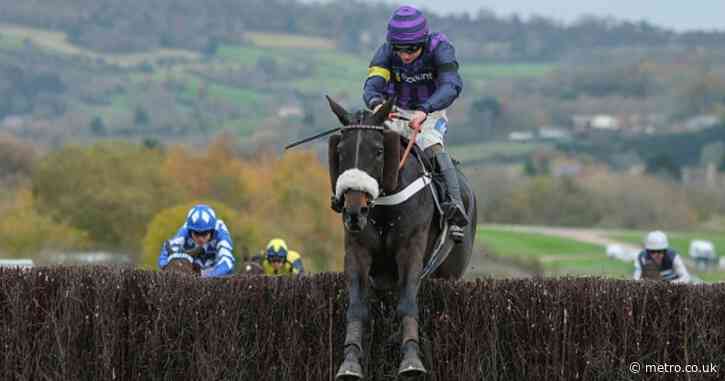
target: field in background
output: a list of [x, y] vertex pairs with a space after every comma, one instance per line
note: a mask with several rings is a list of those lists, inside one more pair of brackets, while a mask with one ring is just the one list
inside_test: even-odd
[[312, 49], [335, 49], [336, 45], [335, 41], [328, 39], [319, 37], [303, 36], [278, 33], [256, 32], [246, 32], [243, 37], [256, 46], [264, 47], [283, 48]]
[[155, 62], [161, 59], [174, 59], [197, 60], [200, 58], [200, 54], [194, 51], [178, 49], [160, 49], [149, 53], [115, 54], [99, 53], [86, 49], [78, 47], [67, 40], [65, 33], [61, 32], [9, 24], [0, 24], [0, 35], [2, 39], [10, 41], [9, 46], [21, 47], [24, 41], [29, 41], [34, 45], [47, 51], [52, 52], [69, 55], [78, 55], [94, 59], [102, 59], [109, 63], [125, 67], [133, 66], [148, 62]]
[[[502, 226], [484, 226], [478, 231], [477, 244], [484, 248], [489, 256], [508, 263], [513, 266], [518, 266], [531, 273], [537, 273], [549, 276], [574, 275], [593, 275], [624, 279], [629, 279], [634, 269], [633, 265], [617, 259], [611, 259], [606, 256], [606, 246], [551, 235], [514, 231]], [[669, 234], [671, 245], [687, 259], [689, 243], [692, 239], [705, 239], [713, 241], [716, 248], [725, 248], [725, 238], [715, 232], [675, 232]], [[642, 238], [646, 232], [613, 230], [603, 232], [603, 237], [625, 243], [641, 246]], [[690, 272], [706, 282], [716, 282], [725, 280], [725, 271], [697, 271], [691, 266], [687, 266]]]
[[[246, 32], [241, 36], [245, 44], [221, 43], [213, 54], [205, 55], [195, 51], [163, 49], [131, 54], [110, 54], [97, 52], [74, 45], [61, 31], [0, 23], [0, 50], [10, 55], [23, 48], [72, 59], [75, 70], [84, 70], [85, 66], [104, 65], [102, 82], [116, 81], [119, 85], [109, 91], [94, 88], [92, 74], [84, 84], [73, 83], [63, 67], [57, 68], [70, 88], [78, 92], [65, 98], [71, 112], [77, 111], [91, 118], [100, 115], [112, 128], [125, 129], [132, 121], [138, 105], [164, 105], [154, 109], [158, 115], [175, 115], [170, 122], [158, 121], [159, 126], [174, 125], [177, 120], [204, 120], [211, 125], [207, 132], [230, 127], [241, 136], [250, 136], [266, 118], [276, 117], [278, 108], [293, 100], [296, 93], [318, 96], [323, 104], [323, 93], [335, 97], [349, 108], [362, 107], [360, 94], [372, 53], [359, 55], [338, 51], [334, 40], [278, 33]], [[497, 78], [527, 78], [545, 76], [557, 67], [551, 64], [498, 64], [467, 62], [461, 65], [461, 71], [469, 85], [465, 96], [476, 98], [489, 80]], [[532, 147], [488, 146], [470, 147], [459, 150], [466, 161], [483, 160], [491, 156], [525, 155]], [[238, 109], [237, 113], [220, 114], [209, 105], [199, 108], [193, 106], [202, 102], [223, 104], [226, 110]], [[150, 84], [166, 90], [149, 91]]]
[[591, 275], [625, 279], [629, 278], [633, 270], [632, 265], [618, 260], [607, 258], [604, 246], [585, 242], [542, 234], [517, 232], [501, 228], [487, 226], [479, 229], [477, 243], [486, 249], [489, 255], [506, 260], [524, 267], [535, 273], [547, 276], [580, 275]]

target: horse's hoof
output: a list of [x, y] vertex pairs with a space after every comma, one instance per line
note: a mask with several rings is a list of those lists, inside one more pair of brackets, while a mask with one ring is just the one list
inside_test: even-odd
[[399, 368], [398, 375], [402, 377], [418, 377], [427, 374], [427, 372], [420, 359], [416, 355], [415, 357], [405, 358], [401, 363]]
[[358, 362], [350, 361], [345, 361], [340, 367], [335, 377], [335, 381], [349, 381], [362, 380], [363, 376], [362, 368]]

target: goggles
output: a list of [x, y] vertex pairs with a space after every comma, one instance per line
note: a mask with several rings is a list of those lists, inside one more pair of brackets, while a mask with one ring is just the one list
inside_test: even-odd
[[269, 248], [271, 249], [268, 249], [266, 254], [268, 261], [273, 262], [284, 262], [286, 259], [287, 254], [286, 250], [282, 249], [278, 251], [273, 250], [275, 249]]
[[666, 252], [666, 250], [647, 250], [647, 251], [651, 256], [652, 254], [659, 255], [664, 255]]
[[212, 230], [200, 231], [193, 231], [192, 229], [191, 234], [192, 236], [203, 237], [208, 235], [211, 236], [213, 232]]
[[392, 46], [392, 50], [397, 53], [407, 53], [409, 54], [417, 52], [418, 50], [422, 48], [422, 44], [415, 44], [409, 45], [411, 44], [403, 45], [396, 44]]

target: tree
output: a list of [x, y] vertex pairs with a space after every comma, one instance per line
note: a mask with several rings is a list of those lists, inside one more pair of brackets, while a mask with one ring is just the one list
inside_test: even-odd
[[681, 178], [681, 168], [677, 165], [669, 154], [664, 153], [660, 153], [646, 160], [646, 172], [655, 175], [663, 175], [678, 180]]
[[39, 213], [34, 207], [34, 202], [31, 192], [26, 189], [18, 191], [14, 206], [3, 212], [4, 218], [0, 220], [0, 251], [7, 253], [13, 257], [28, 257], [35, 258], [45, 248], [52, 248], [56, 250], [73, 249], [86, 249], [91, 245], [88, 233], [64, 223], [58, 223], [47, 216]]
[[35, 158], [35, 152], [33, 148], [30, 144], [23, 143], [15, 138], [11, 137], [0, 136], [0, 179], [15, 176], [29, 176], [33, 166]]
[[98, 136], [106, 136], [107, 132], [107, 129], [102, 117], [98, 116], [94, 116], [90, 124], [90, 129], [93, 135]]
[[147, 223], [158, 211], [178, 202], [183, 194], [160, 169], [163, 161], [163, 152], [128, 143], [116, 142], [102, 142], [89, 147], [68, 146], [50, 154], [39, 162], [32, 174], [33, 194], [37, 201], [38, 208], [58, 222], [67, 224], [88, 232], [91, 239], [103, 247], [138, 252]]

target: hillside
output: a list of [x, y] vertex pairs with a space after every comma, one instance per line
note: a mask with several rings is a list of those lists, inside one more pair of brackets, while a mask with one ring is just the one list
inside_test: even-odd
[[[329, 94], [360, 108], [359, 95], [368, 60], [361, 56], [336, 50], [335, 40], [277, 33], [249, 32], [244, 44], [220, 44], [211, 52], [204, 54], [191, 50], [175, 49], [159, 49], [136, 53], [102, 53], [70, 42], [62, 32], [4, 23], [0, 27], [0, 78], [4, 79], [7, 97], [0, 104], [0, 117], [12, 117], [3, 128], [10, 133], [47, 142], [68, 137], [83, 140], [114, 137], [174, 140], [208, 136], [224, 129], [233, 131], [243, 138], [254, 138], [256, 130], [264, 129], [262, 136], [256, 136], [264, 143], [265, 136], [287, 139], [298, 136], [300, 128], [312, 131], [326, 127], [330, 121], [325, 108], [322, 95]], [[461, 68], [474, 88], [496, 78], [520, 78], [539, 77], [551, 71], [555, 66], [542, 64], [513, 65], [470, 63]], [[49, 123], [54, 125], [55, 134], [44, 127]]]
[[[330, 127], [334, 122], [323, 98], [328, 94], [352, 109], [362, 107], [360, 94], [370, 56], [381, 41], [391, 6], [358, 2], [348, 3], [302, 4], [292, 0], [230, 2], [219, 0], [208, 3], [162, 0], [149, 4], [135, 0], [122, 4], [113, 0], [66, 0], [38, 7], [32, 3], [4, 1], [0, 22], [0, 88], [5, 96], [0, 101], [0, 132], [46, 147], [57, 147], [70, 141], [86, 144], [101, 139], [117, 138], [155, 145], [172, 143], [203, 144], [222, 131], [232, 132], [247, 152], [281, 147], [286, 142]], [[647, 156], [647, 136], [633, 140], [578, 134], [576, 144], [527, 143], [526, 147], [517, 147], [509, 141], [512, 134], [548, 129], [569, 134], [580, 128], [580, 120], [600, 115], [615, 117], [623, 124], [621, 135], [668, 134], [694, 118], [718, 118], [725, 111], [725, 40], [720, 32], [695, 32], [679, 33], [648, 24], [587, 17], [566, 26], [539, 17], [525, 20], [483, 12], [473, 15], [429, 16], [432, 29], [445, 32], [454, 42], [464, 81], [464, 92], [451, 108], [448, 141], [470, 164], [523, 162], [544, 149], [586, 155], [623, 171], [658, 158]], [[698, 164], [702, 143], [673, 160], [677, 166]], [[615, 142], [615, 151], [602, 142]]]

